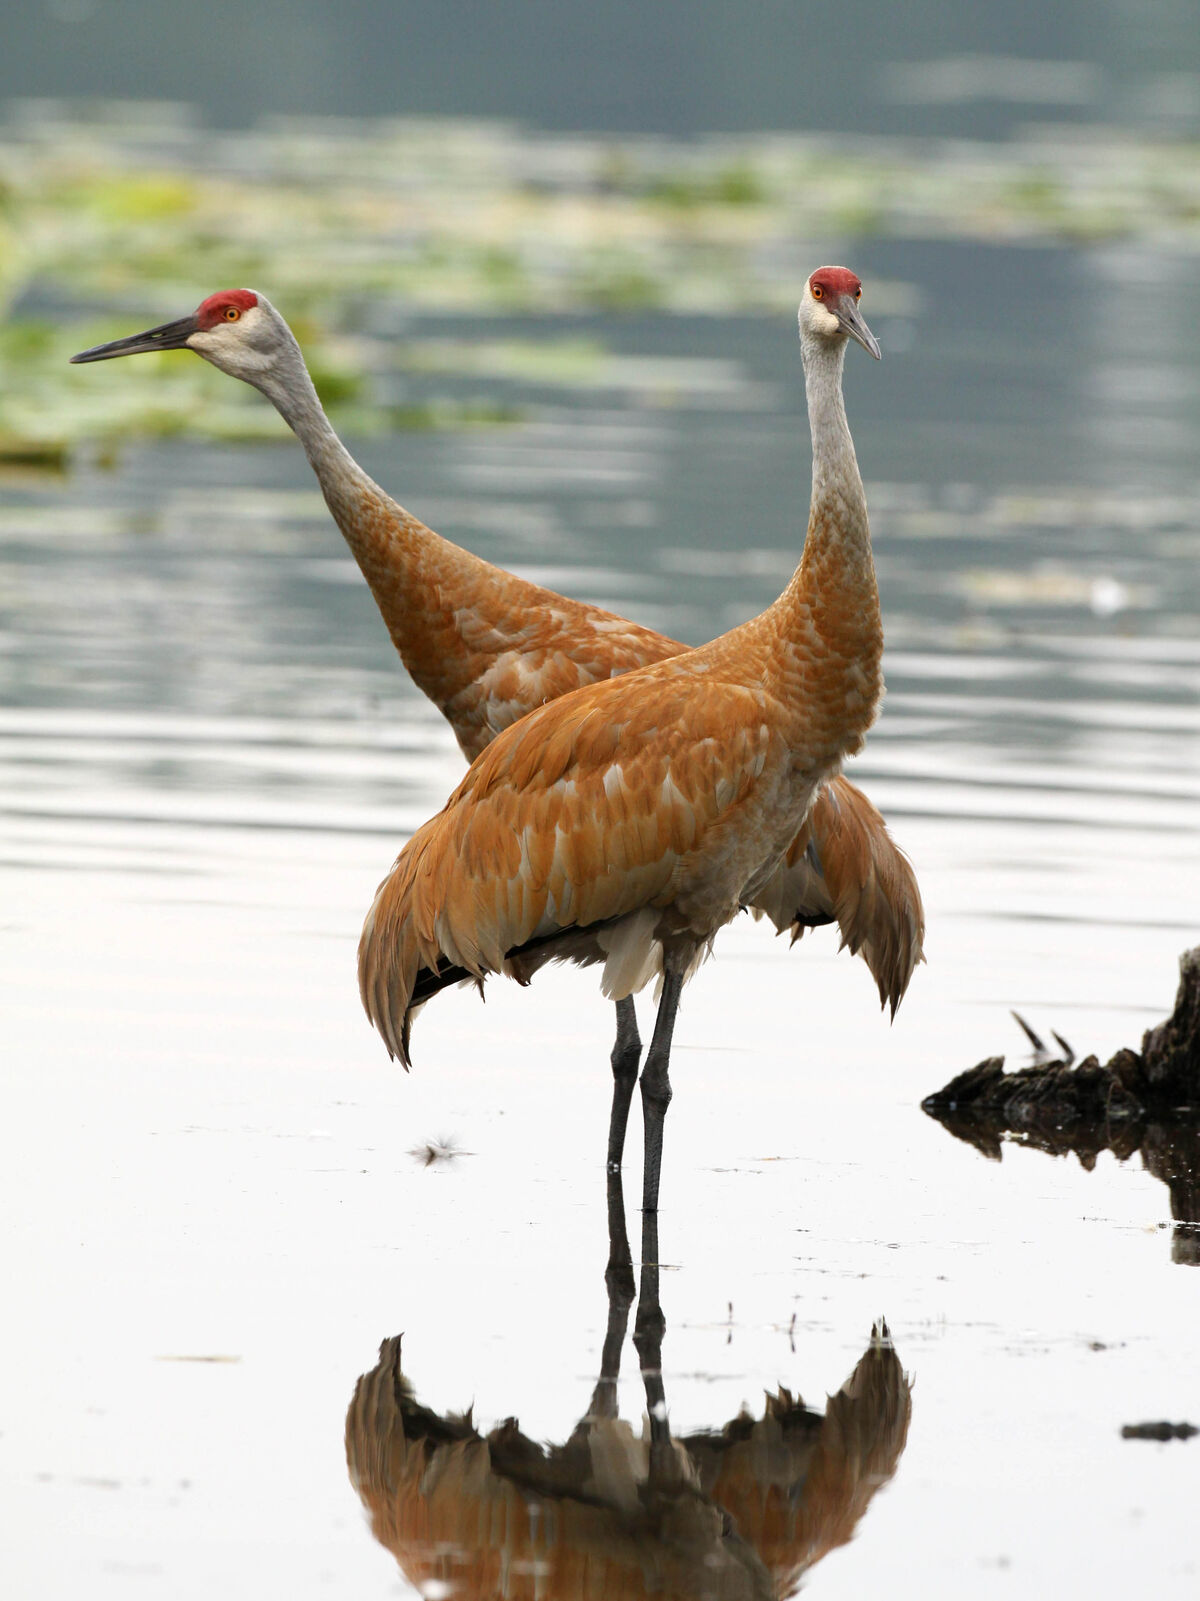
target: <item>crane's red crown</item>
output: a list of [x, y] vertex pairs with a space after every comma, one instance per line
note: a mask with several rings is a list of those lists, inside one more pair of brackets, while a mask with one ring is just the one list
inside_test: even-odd
[[[257, 297], [251, 290], [237, 289], [215, 293], [203, 301], [198, 308], [196, 315], [199, 329], [205, 332], [224, 320], [235, 321], [242, 313], [257, 305]], [[236, 315], [228, 316], [231, 311]]]
[[818, 269], [809, 277], [809, 288], [815, 292], [818, 288], [823, 292], [815, 298], [836, 298], [847, 293], [855, 298], [861, 293], [861, 281], [857, 275], [848, 269], [837, 266], [825, 266]]

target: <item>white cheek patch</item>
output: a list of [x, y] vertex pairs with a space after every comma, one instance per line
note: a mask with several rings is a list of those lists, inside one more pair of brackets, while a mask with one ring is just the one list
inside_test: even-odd
[[[243, 356], [246, 361], [261, 364], [259, 349], [265, 333], [268, 339], [270, 331], [258, 326], [264, 320], [260, 307], [254, 306], [243, 311], [240, 317], [232, 322], [223, 319], [207, 329], [201, 329], [189, 335], [187, 346], [206, 359], [214, 360], [219, 355], [228, 355], [235, 352]], [[257, 331], [258, 341], [253, 337]]]
[[811, 332], [827, 337], [831, 337], [841, 332], [841, 326], [836, 316], [828, 310], [825, 304], [814, 296], [810, 285], [806, 285], [802, 301], [798, 310], [798, 324], [802, 337], [806, 328]]

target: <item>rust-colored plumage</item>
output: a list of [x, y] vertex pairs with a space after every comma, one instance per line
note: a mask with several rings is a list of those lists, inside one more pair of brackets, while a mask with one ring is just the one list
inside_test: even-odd
[[[474, 932], [461, 907], [452, 918], [462, 950], [487, 949], [497, 961], [463, 961], [463, 971], [477, 975], [509, 956], [504, 937], [543, 940], [555, 915], [575, 905], [622, 907], [640, 884], [666, 895], [664, 848], [687, 855], [687, 838], [739, 838], [739, 849], [724, 851], [725, 911], [747, 904], [796, 936], [818, 923], [837, 921], [844, 946], [863, 956], [893, 1013], [921, 956], [923, 913], [913, 872], [867, 798], [836, 773], [838, 764], [870, 720], [878, 693], [878, 641], [870, 632], [875, 583], [842, 589], [842, 617], [828, 603], [846, 574], [846, 531], [866, 518], [840, 399], [840, 359], [847, 335], [879, 353], [854, 308], [861, 286], [845, 268], [815, 272], [806, 289], [807, 348], [834, 353], [837, 383], [812, 383], [814, 373], [834, 374], [821, 357], [809, 373], [810, 415], [820, 416], [832, 449], [821, 452], [814, 428], [814, 497], [805, 556], [805, 587], [794, 593], [787, 650], [763, 640], [757, 679], [744, 662], [704, 689], [710, 712], [694, 754], [682, 753], [677, 731], [667, 767], [632, 751], [639, 719], [623, 723], [621, 760], [607, 772], [605, 828], [559, 831], [548, 863], [556, 888], [510, 884], [503, 906], [498, 888], [471, 894], [481, 921]], [[151, 350], [188, 348], [266, 394], [296, 432], [412, 679], [445, 715], [468, 759], [532, 710], [580, 689], [681, 656], [687, 647], [645, 628], [518, 578], [443, 539], [393, 501], [355, 463], [329, 426], [288, 325], [264, 297], [244, 288], [211, 296], [190, 317], [81, 353], [74, 361], [94, 361]], [[773, 812], [746, 829], [743, 812], [729, 810], [729, 775], [719, 770], [723, 746], [759, 761], [753, 730], [738, 723], [761, 689], [764, 712], [776, 701], [803, 699], [808, 705], [808, 746], [780, 759], [806, 771], [804, 808], [779, 792]], [[609, 994], [628, 997], [650, 971], [645, 941], [629, 923], [601, 937]], [[526, 745], [505, 774], [515, 787], [576, 759], [569, 717], [540, 751]], [[568, 815], [599, 815], [578, 782], [559, 797], [551, 786], [522, 825], [526, 849], [539, 864], [546, 851], [540, 827], [565, 802]], [[631, 1002], [619, 1000], [614, 1073], [624, 1083], [635, 1070], [640, 1048]], [[490, 837], [506, 861], [513, 851], [499, 814], [471, 825], [467, 860], [479, 861]], [[773, 829], [789, 806], [803, 825], [781, 856]], [[570, 954], [560, 947], [524, 953], [509, 970], [525, 978], [546, 954]], [[609, 1156], [618, 1161], [625, 1127], [614, 1115], [625, 1090], [617, 1085]], [[765, 856], [734, 887], [735, 869], [760, 842]], [[406, 1055], [406, 1024], [384, 1027], [391, 1047]], [[716, 932], [710, 909], [708, 929], [688, 960], [692, 962]], [[867, 654], [853, 662], [837, 642], [843, 634], [851, 655], [867, 640]], [[694, 665], [659, 681], [683, 683], [698, 670]], [[855, 643], [856, 599], [869, 603]], [[593, 728], [582, 746], [595, 755], [602, 744]], [[459, 966], [448, 948], [433, 970]], [[400, 994], [390, 979], [384, 1018]], [[621, 894], [609, 880], [620, 870], [628, 874]], [[670, 718], [669, 696], [652, 716]], [[496, 926], [486, 929], [488, 896]]]
[[615, 1001], [637, 991], [657, 970], [658, 946], [685, 950], [689, 969], [744, 902], [760, 904], [768, 888], [780, 927], [790, 924], [807, 897], [847, 916], [847, 938], [855, 938], [873, 886], [865, 796], [838, 815], [836, 799], [826, 806], [839, 829], [833, 851], [845, 883], [815, 872], [807, 824], [780, 861], [780, 833], [795, 810], [793, 773], [832, 766], [840, 707], [807, 708], [809, 727], [789, 741], [784, 703], [762, 687], [774, 618], [768, 615], [708, 646], [612, 681], [588, 687], [532, 713], [494, 742], [474, 764], [441, 813], [416, 832], [381, 889], [363, 932], [360, 970], [365, 1006], [392, 1052], [407, 1063], [410, 1012], [421, 1003], [420, 974], [436, 980], [445, 966], [458, 978], [505, 971], [523, 981], [554, 956], [605, 964], [604, 990]]
[[[662, 1123], [670, 1096], [667, 1066], [679, 991], [723, 924], [771, 889], [766, 910], [780, 923], [791, 921], [786, 892], [821, 866], [802, 831], [819, 790], [862, 743], [882, 694], [882, 636], [865, 501], [841, 396], [842, 361], [849, 336], [879, 354], [850, 292], [813, 297], [810, 283], [800, 316], [813, 445], [813, 498], [801, 564], [785, 592], [768, 611], [708, 645], [567, 694], [502, 732], [476, 761], [441, 813], [416, 832], [376, 896], [359, 943], [363, 1004], [392, 1052], [408, 1064], [411, 1017], [426, 999], [448, 983], [501, 971], [524, 982], [548, 959], [604, 963], [604, 991], [620, 1003], [661, 972], [664, 992], [642, 1083], [647, 1139], [643, 1205], [656, 1207]], [[829, 848], [853, 839], [858, 862], [824, 887], [834, 914], [862, 913], [912, 885], [911, 874], [889, 870], [871, 879], [871, 811], [848, 806]], [[880, 943], [894, 972], [919, 952], [919, 909]], [[617, 1084], [609, 1156], [624, 1141]]]
[[823, 786], [806, 821], [787, 852], [779, 869], [756, 894], [751, 910], [770, 919], [779, 932], [789, 931], [794, 943], [810, 928], [833, 921], [839, 928], [842, 947], [863, 958], [876, 981], [881, 1001], [894, 1015], [916, 965], [923, 957], [924, 913], [918, 885], [911, 863], [891, 838], [884, 819], [862, 791], [839, 776]]
[[[370, 587], [391, 638], [415, 682], [447, 718], [466, 757], [473, 760], [496, 735], [532, 710], [571, 691], [683, 653], [688, 646], [596, 606], [580, 603], [515, 576], [442, 538], [395, 502], [356, 465], [329, 427], [287, 323], [262, 294], [240, 288], [210, 295], [191, 316], [81, 353], [74, 361], [85, 362], [170, 348], [191, 348], [218, 367], [260, 389], [278, 408], [305, 447], [331, 510]], [[844, 946], [865, 957], [883, 1000], [894, 1012], [921, 954], [923, 913], [914, 875], [873, 806], [847, 779], [833, 775], [819, 793], [786, 870], [756, 904], [794, 938], [819, 923], [837, 921]], [[814, 275], [829, 293], [854, 290], [853, 275]]]

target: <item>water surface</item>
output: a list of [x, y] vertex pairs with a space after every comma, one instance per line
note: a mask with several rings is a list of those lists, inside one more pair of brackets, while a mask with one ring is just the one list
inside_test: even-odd
[[[394, 1069], [357, 1009], [353, 948], [370, 895], [408, 831], [440, 804], [462, 767], [448, 730], [406, 680], [296, 446], [218, 446], [181, 439], [129, 447], [114, 470], [86, 463], [66, 481], [11, 480], [0, 510], [0, 785], [3, 837], [5, 1279], [20, 1295], [3, 1337], [7, 1384], [0, 1447], [9, 1519], [4, 1588], [25, 1595], [406, 1594], [393, 1557], [373, 1541], [346, 1472], [342, 1425], [357, 1381], [396, 1334], [422, 1403], [562, 1442], [584, 1412], [601, 1366], [608, 1248], [603, 1172], [611, 1014], [588, 973], [441, 997], [417, 1023], [413, 1075]], [[848, 403], [872, 510], [888, 644], [886, 710], [854, 772], [917, 865], [929, 915], [928, 955], [892, 1028], [879, 1016], [868, 974], [822, 930], [791, 950], [748, 921], [726, 931], [680, 1011], [661, 1215], [663, 1381], [673, 1434], [717, 1429], [782, 1382], [818, 1411], [856, 1365], [881, 1314], [914, 1385], [906, 1448], [854, 1536], [808, 1572], [814, 1594], [928, 1593], [1194, 1594], [1194, 1445], [1122, 1441], [1121, 1425], [1151, 1417], [1200, 1420], [1191, 1272], [1172, 1252], [1169, 1193], [1135, 1158], [1082, 1167], [1013, 1146], [993, 1165], [920, 1113], [920, 1097], [984, 1054], [1022, 1050], [1008, 1007], [1103, 1058], [1169, 1011], [1179, 950], [1195, 942], [1200, 828], [1200, 483], [1195, 468], [1200, 290], [1177, 280], [1172, 325], [1111, 315], [1135, 274], [1122, 254], [951, 251], [948, 270], [916, 245], [881, 247], [859, 269], [915, 285], [914, 317], [881, 321], [884, 363], [848, 357]], [[431, 376], [432, 390], [504, 399], [523, 420], [503, 428], [389, 435], [355, 446], [367, 469], [437, 530], [510, 567], [699, 642], [771, 600], [796, 561], [807, 499], [807, 445], [794, 329], [767, 321], [647, 318], [537, 323], [430, 320], [417, 330], [428, 341], [584, 336], [659, 368], [657, 378], [604, 389]], [[636, 1432], [645, 1398], [631, 1349], [616, 1390]], [[464, 1154], [426, 1167], [408, 1153], [444, 1139]]]

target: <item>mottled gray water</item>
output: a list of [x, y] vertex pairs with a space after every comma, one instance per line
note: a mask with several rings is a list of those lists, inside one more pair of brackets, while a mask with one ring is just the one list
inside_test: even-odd
[[[603, 1339], [609, 1012], [586, 973], [440, 998], [419, 1020], [411, 1078], [392, 1067], [358, 1012], [352, 958], [363, 909], [406, 832], [440, 803], [462, 767], [447, 730], [405, 679], [296, 446], [219, 447], [181, 439], [131, 447], [115, 469], [5, 485], [0, 521], [3, 1077], [0, 1180], [6, 1207], [4, 1369], [5, 1592], [21, 1596], [408, 1594], [367, 1529], [343, 1461], [344, 1409], [383, 1339], [404, 1331], [404, 1367], [423, 1401], [562, 1441], [586, 1407]], [[1178, 951], [1196, 941], [1200, 846], [1199, 290], [1166, 257], [887, 247], [856, 267], [915, 287], [915, 316], [879, 320], [885, 362], [848, 358], [848, 405], [871, 502], [888, 641], [888, 704], [854, 776], [883, 808], [919, 870], [929, 918], [928, 958], [891, 1029], [878, 1015], [867, 973], [821, 931], [793, 952], [750, 923], [727, 930], [681, 1010], [661, 1212], [666, 1395], [675, 1432], [717, 1427], [782, 1381], [817, 1405], [853, 1368], [880, 1313], [915, 1384], [908, 1447], [850, 1543], [811, 1572], [814, 1594], [1125, 1594], [1194, 1594], [1194, 1445], [1122, 1442], [1123, 1422], [1200, 1416], [1194, 1357], [1195, 1278], [1173, 1258], [1167, 1190], [1134, 1160], [1093, 1171], [1014, 1147], [994, 1166], [923, 1117], [920, 1097], [986, 1053], [1020, 1050], [1009, 1006], [1104, 1057], [1170, 1009]], [[635, 319], [573, 323], [429, 322], [423, 339], [594, 336], [640, 363], [603, 391], [439, 378], [427, 387], [504, 401], [525, 419], [507, 428], [378, 438], [358, 451], [366, 467], [429, 524], [499, 562], [697, 641], [751, 614], [774, 596], [795, 561], [807, 498], [807, 446], [794, 330], [767, 322]], [[423, 1169], [407, 1151], [445, 1136], [469, 1154]], [[631, 1350], [620, 1400], [635, 1423], [643, 1401]]]
[[1195, 132], [1200, 112], [1196, 83], [1200, 46], [1190, 8], [1179, 0], [1060, 1], [1055, 6], [964, 7], [952, 13], [932, 0], [912, 0], [903, 10], [871, 0], [846, 0], [834, 21], [776, 2], [735, 10], [711, 0], [646, 8], [632, 0], [610, 0], [603, 10], [545, 0], [451, 8], [432, 0], [349, 0], [335, 10], [315, 0], [287, 0], [269, 13], [219, 6], [199, 10], [174, 0], [46, 0], [11, 10], [0, 69], [0, 97], [117, 95], [197, 104], [215, 125], [245, 127], [267, 113], [340, 116], [465, 115], [516, 119], [545, 128], [685, 134], [803, 127], [913, 135], [1004, 137], [1022, 123], [1096, 124], [1106, 121]]

